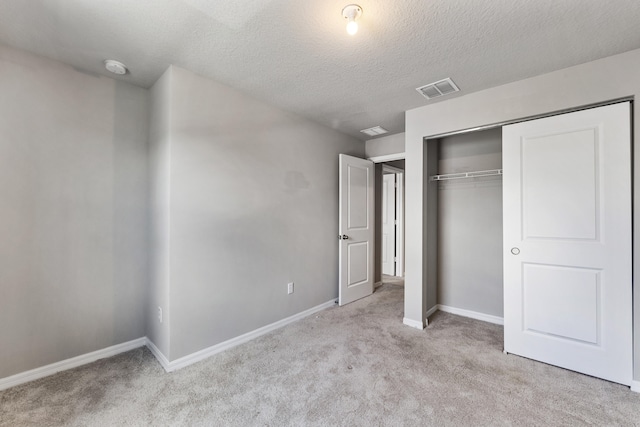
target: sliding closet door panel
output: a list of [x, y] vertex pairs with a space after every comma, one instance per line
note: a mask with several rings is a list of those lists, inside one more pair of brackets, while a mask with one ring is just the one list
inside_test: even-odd
[[624, 384], [630, 384], [632, 376], [631, 194], [630, 105], [622, 103], [503, 127], [504, 291], [505, 313], [505, 351]]
[[596, 200], [599, 190], [599, 150], [596, 129], [590, 129], [528, 138], [521, 140], [522, 160], [522, 179], [521, 188], [523, 207], [523, 238], [528, 239], [581, 239], [592, 240], [597, 237], [599, 207]]
[[523, 329], [533, 334], [540, 334], [554, 336], [560, 339], [573, 340], [586, 343], [598, 344], [598, 326], [600, 322], [598, 318], [598, 307], [601, 303], [599, 284], [601, 271], [582, 268], [570, 268], [562, 266], [523, 264], [523, 318]]

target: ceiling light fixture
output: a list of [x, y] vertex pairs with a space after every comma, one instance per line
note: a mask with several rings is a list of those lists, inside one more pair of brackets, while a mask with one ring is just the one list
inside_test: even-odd
[[112, 73], [119, 75], [123, 75], [127, 73], [128, 71], [127, 67], [122, 63], [118, 61], [112, 60], [104, 60], [105, 68]]
[[348, 20], [347, 29], [348, 34], [354, 35], [358, 32], [358, 27], [357, 20], [361, 17], [362, 13], [362, 9], [359, 5], [351, 4], [344, 7], [342, 11], [342, 16]]

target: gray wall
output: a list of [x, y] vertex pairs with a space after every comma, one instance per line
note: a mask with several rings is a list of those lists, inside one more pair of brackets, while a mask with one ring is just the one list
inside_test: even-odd
[[[364, 143], [258, 101], [235, 90], [177, 67], [172, 67], [170, 81], [170, 205], [169, 290], [170, 340], [168, 356], [171, 361], [337, 298], [338, 264], [338, 153], [364, 156]], [[295, 281], [295, 293], [287, 296], [287, 282]]]
[[[149, 201], [149, 235], [149, 270], [150, 276], [146, 310], [146, 330], [147, 336], [168, 359], [169, 356], [169, 327], [170, 321], [169, 298], [169, 241], [170, 196], [169, 192], [170, 180], [170, 140], [171, 118], [171, 79], [172, 68], [170, 67], [153, 86], [150, 90], [149, 164], [149, 176], [150, 184]], [[162, 323], [159, 322], [158, 307], [162, 309]]]
[[[496, 316], [503, 318], [502, 208], [502, 181], [500, 176], [471, 179], [443, 181], [439, 184], [438, 215], [438, 303], [449, 306]], [[501, 127], [490, 130], [458, 135], [431, 142], [439, 145], [439, 170], [440, 174], [496, 169], [500, 169], [502, 164]]]
[[381, 137], [375, 139], [367, 140], [365, 144], [365, 156], [368, 158], [405, 152], [405, 132]]
[[145, 336], [143, 311], [147, 271], [146, 197], [147, 193], [147, 91], [115, 80], [81, 73], [68, 66], [0, 45], [0, 237], [0, 378]]
[[[424, 214], [428, 209], [429, 184], [425, 177], [431, 154], [428, 149], [431, 145], [424, 142], [425, 137], [528, 117], [629, 96], [637, 97], [640, 93], [640, 49], [629, 52], [463, 96], [412, 110], [406, 112], [407, 206], [407, 268], [405, 282], [405, 317], [410, 321], [421, 322], [428, 306], [427, 299], [430, 289], [436, 287], [426, 267], [429, 257], [429, 240]], [[634, 273], [634, 379], [640, 381], [640, 300], [639, 275]], [[636, 167], [634, 171], [634, 224], [640, 224], [640, 168]], [[640, 227], [634, 227], [634, 272], [640, 271], [640, 251], [637, 246], [640, 241]], [[634, 107], [633, 116], [634, 143], [640, 140], [640, 110]], [[636, 165], [640, 164], [640, 150], [634, 149], [634, 161]]]

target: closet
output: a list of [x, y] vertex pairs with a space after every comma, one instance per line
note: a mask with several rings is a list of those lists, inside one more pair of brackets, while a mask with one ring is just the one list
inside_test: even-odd
[[433, 185], [438, 185], [438, 302], [440, 310], [469, 316], [496, 323], [502, 323], [503, 311], [503, 277], [502, 244], [503, 236], [502, 203], [502, 143], [501, 128], [449, 136], [429, 143], [438, 143], [438, 174], [430, 176]]
[[630, 102], [622, 102], [506, 125], [499, 128], [450, 136], [426, 142], [438, 146], [438, 172], [429, 176], [430, 185], [437, 185], [438, 264], [437, 299], [439, 309], [497, 323], [503, 319], [505, 327], [504, 351], [627, 385], [632, 381], [631, 147]]

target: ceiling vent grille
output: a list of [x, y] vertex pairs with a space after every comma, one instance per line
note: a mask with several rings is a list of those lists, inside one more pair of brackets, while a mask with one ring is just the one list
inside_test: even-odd
[[376, 126], [371, 128], [361, 130], [360, 132], [372, 137], [377, 136], [388, 133], [388, 130], [385, 129], [380, 126]]
[[415, 89], [427, 99], [431, 99], [459, 91], [459, 88], [455, 84], [450, 78], [447, 78]]

